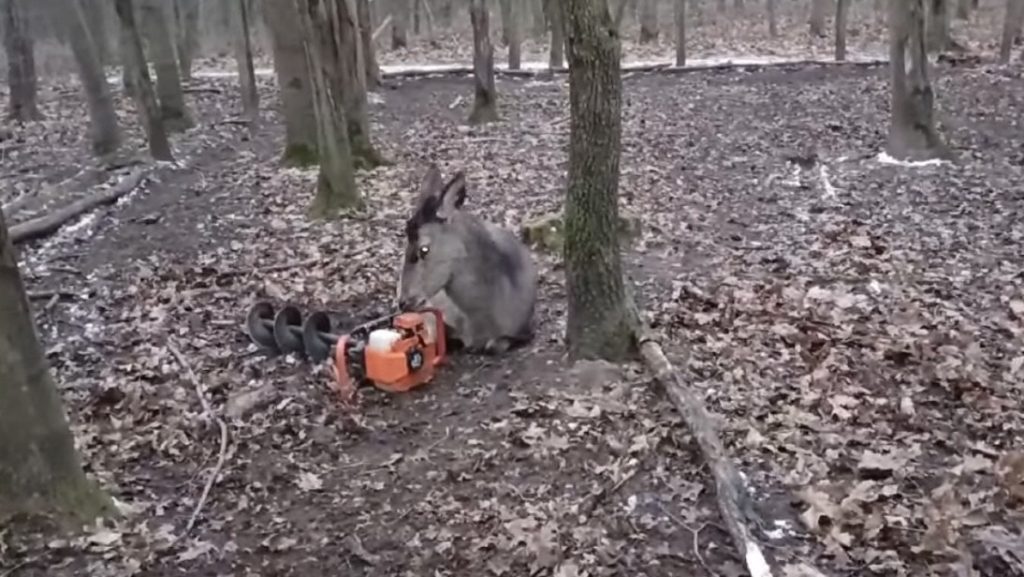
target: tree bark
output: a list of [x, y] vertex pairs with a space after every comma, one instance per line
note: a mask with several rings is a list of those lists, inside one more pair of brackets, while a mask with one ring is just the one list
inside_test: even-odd
[[517, 70], [521, 69], [521, 53], [523, 36], [522, 30], [521, 4], [517, 4], [513, 5], [512, 0], [502, 0], [503, 12], [503, 27], [507, 36], [508, 50], [508, 68], [511, 70]]
[[819, 37], [826, 37], [825, 26], [825, 18], [828, 6], [828, 0], [812, 0], [811, 11], [809, 20], [810, 32], [811, 35]]
[[113, 504], [107, 495], [85, 475], [61, 402], [60, 396], [44, 356], [3, 214], [0, 208], [0, 376], [0, 456], [0, 525], [15, 514], [41, 514], [76, 523], [92, 522], [95, 517], [116, 514]]
[[264, 18], [270, 33], [274, 65], [285, 128], [285, 148], [282, 161], [287, 166], [309, 166], [317, 163], [317, 124], [310, 77], [302, 34], [303, 29], [294, 0], [264, 0]]
[[1024, 3], [1019, 0], [1007, 0], [1004, 15], [1004, 19], [999, 57], [999, 62], [1003, 64], [1008, 64], [1010, 60], [1012, 49], [1015, 41], [1021, 30], [1022, 22], [1024, 19]]
[[335, 51], [332, 58], [336, 64], [339, 75], [335, 77], [339, 83], [332, 86], [334, 93], [342, 96], [352, 159], [356, 168], [365, 168], [370, 169], [386, 163], [372, 143], [369, 120], [364, 61], [355, 0], [334, 0], [327, 4], [328, 12], [335, 22], [333, 26], [336, 33]]
[[155, 93], [149, 74], [148, 66], [144, 66], [145, 58], [132, 0], [115, 0], [115, 9], [127, 44], [124, 56], [127, 60], [124, 65], [131, 74], [140, 121], [146, 132], [151, 156], [157, 160], [173, 161], [172, 152]]
[[199, 49], [198, 36], [199, 10], [199, 0], [175, 0], [177, 9], [176, 28], [177, 51], [181, 80], [186, 83], [192, 82], [192, 63], [194, 56]]
[[409, 4], [408, 0], [392, 0], [391, 4], [393, 17], [392, 20], [392, 49], [396, 50], [408, 47], [408, 34]]
[[486, 0], [471, 0], [470, 13], [473, 32], [475, 93], [473, 109], [469, 117], [469, 124], [480, 124], [498, 120], [494, 67], [493, 48], [490, 42], [489, 15], [489, 8]]
[[348, 135], [343, 96], [337, 89], [342, 83], [336, 53], [338, 37], [337, 21], [329, 4], [335, 0], [296, 0], [310, 79], [315, 113], [320, 167], [316, 196], [310, 211], [314, 217], [328, 218], [336, 216], [346, 208], [362, 208], [363, 202], [355, 183], [353, 162]]
[[837, 0], [836, 5], [835, 32], [835, 61], [845, 61], [847, 50], [846, 44], [847, 22], [849, 4], [849, 0]]
[[169, 17], [165, 6], [161, 0], [140, 0], [138, 5], [141, 11], [140, 18], [149, 47], [156, 74], [156, 88], [162, 118], [166, 129], [172, 132], [185, 131], [193, 125], [185, 102], [175, 47], [172, 37]]
[[8, 82], [10, 90], [7, 119], [22, 122], [40, 120], [44, 117], [38, 108], [37, 93], [37, 75], [35, 67], [34, 49], [31, 32], [25, 10], [26, 0], [0, 0], [3, 21], [0, 29], [3, 33], [5, 51], [7, 56]]
[[969, 20], [972, 7], [972, 0], [959, 0], [957, 4], [957, 10], [956, 15], [958, 19], [963, 20]]
[[81, 0], [86, 21], [86, 25], [95, 47], [97, 57], [102, 67], [111, 62], [111, 52], [108, 38], [106, 16], [107, 18], [107, 4], [105, 0]]
[[676, 44], [676, 66], [680, 67], [685, 66], [686, 60], [686, 12], [688, 0], [675, 0], [675, 8]]
[[929, 52], [942, 52], [948, 49], [950, 34], [950, 14], [947, 0], [928, 0], [927, 22], [926, 26], [927, 34], [927, 48]]
[[934, 118], [934, 92], [929, 79], [925, 32], [925, 0], [890, 1], [889, 27], [890, 32], [891, 106], [891, 117], [888, 147], [891, 156], [903, 159], [923, 159], [948, 156], [948, 150], [936, 130]]
[[658, 0], [641, 0], [640, 9], [640, 23], [639, 42], [642, 44], [656, 42], [659, 36], [658, 17]]
[[[372, 37], [373, 33], [373, 24], [368, 0], [357, 0], [357, 12], [364, 65], [366, 89], [373, 90], [381, 86], [381, 74]], [[431, 19], [428, 15], [428, 29], [433, 29], [429, 23]], [[424, 5], [429, 13], [429, 5], [424, 1]]]
[[618, 187], [620, 158], [622, 85], [620, 70], [621, 49], [616, 29], [605, 0], [561, 0], [562, 13], [570, 31], [568, 35], [570, 121], [569, 171], [565, 212], [565, 235], [564, 254], [568, 299], [568, 317], [566, 337], [570, 358], [603, 358], [609, 360], [623, 360], [633, 352], [632, 325], [625, 299], [618, 232]]
[[259, 121], [259, 97], [257, 89], [250, 38], [250, 21], [249, 12], [245, 0], [228, 0], [231, 17], [233, 45], [239, 76], [240, 95], [243, 107], [243, 113], [252, 125]]
[[778, 37], [777, 16], [776, 0], [767, 0], [767, 14], [769, 30], [769, 36], [774, 39]]
[[561, 0], [545, 0], [545, 8], [548, 12], [547, 17], [550, 28], [550, 37], [549, 66], [551, 70], [559, 69], [563, 68], [565, 41], [565, 27], [563, 13], [558, 4]]
[[63, 30], [69, 40], [81, 82], [88, 102], [91, 128], [90, 135], [92, 150], [97, 156], [104, 157], [114, 154], [120, 147], [122, 139], [113, 102], [102, 66], [97, 56], [86, 22], [83, 9], [78, 0], [59, 0], [55, 6], [62, 13], [57, 21], [63, 25]]

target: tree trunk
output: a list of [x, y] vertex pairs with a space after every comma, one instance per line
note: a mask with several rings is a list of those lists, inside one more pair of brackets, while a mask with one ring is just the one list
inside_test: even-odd
[[957, 10], [956, 15], [958, 19], [963, 20], [969, 20], [972, 7], [972, 0], [959, 0], [957, 4]]
[[138, 5], [141, 10], [141, 21], [149, 47], [157, 78], [156, 85], [160, 108], [165, 128], [171, 132], [184, 131], [193, 125], [185, 103], [174, 42], [173, 43], [168, 14], [162, 0], [139, 0]]
[[285, 149], [282, 161], [287, 166], [309, 166], [317, 163], [317, 125], [311, 84], [302, 33], [303, 28], [293, 0], [264, 0], [264, 20], [270, 32], [274, 65], [285, 126]]
[[889, 153], [894, 157], [904, 159], [923, 159], [948, 155], [948, 150], [936, 131], [934, 117], [934, 92], [929, 79], [925, 32], [925, 0], [890, 1], [889, 25], [890, 29], [891, 116], [889, 135]]
[[1002, 35], [1000, 46], [999, 62], [1003, 64], [1009, 64], [1011, 53], [1015, 41], [1021, 30], [1022, 20], [1024, 20], [1024, 3], [1019, 0], [1007, 0], [1006, 4]]
[[640, 9], [640, 24], [639, 43], [644, 44], [657, 41], [659, 35], [658, 18], [658, 0], [641, 0]]
[[493, 48], [490, 42], [489, 11], [487, 0], [471, 0], [470, 13], [473, 32], [475, 96], [472, 112], [469, 117], [469, 124], [480, 124], [498, 120], [494, 67]]
[[632, 352], [632, 328], [625, 297], [618, 234], [618, 189], [620, 154], [622, 84], [620, 70], [621, 49], [616, 30], [605, 0], [562, 0], [563, 15], [568, 29], [570, 112], [569, 170], [565, 211], [565, 235], [564, 254], [568, 301], [567, 342], [571, 359], [600, 357], [609, 360], [623, 360]]
[[547, 32], [549, 23], [549, 17], [547, 13], [547, 0], [528, 0], [528, 4], [531, 9], [531, 36], [536, 37], [544, 36]]
[[809, 22], [810, 30], [811, 35], [819, 37], [825, 37], [825, 18], [828, 6], [828, 0], [811, 0], [812, 4]]
[[547, 16], [550, 26], [550, 37], [549, 68], [553, 70], [562, 68], [564, 60], [565, 36], [563, 13], [558, 4], [561, 0], [545, 0], [545, 8], [548, 12]]
[[250, 19], [245, 0], [228, 0], [232, 26], [232, 35], [235, 58], [239, 74], [240, 95], [243, 106], [243, 113], [252, 125], [259, 121], [259, 97], [257, 89], [250, 38]]
[[928, 0], [927, 23], [926, 22], [927, 38], [927, 46], [928, 52], [942, 52], [948, 49], [950, 34], [950, 15], [947, 0]]
[[835, 30], [835, 61], [845, 61], [847, 49], [846, 46], [847, 21], [849, 5], [849, 0], [837, 0], [836, 7]]
[[90, 137], [93, 153], [101, 157], [111, 155], [119, 149], [122, 139], [113, 102], [102, 66], [99, 61], [88, 30], [82, 7], [78, 0], [59, 0], [57, 7], [61, 13], [58, 21], [64, 24], [64, 31], [68, 38], [87, 100], [89, 108], [91, 131]]
[[386, 162], [372, 144], [369, 120], [364, 61], [355, 0], [335, 0], [327, 5], [335, 22], [334, 27], [337, 33], [335, 53], [332, 57], [337, 66], [339, 84], [332, 86], [334, 93], [342, 96], [352, 159], [355, 167], [371, 169]]
[[414, 36], [419, 36], [421, 33], [421, 16], [422, 0], [413, 0], [412, 11], [411, 9], [412, 19], [412, 31]]
[[502, 17], [508, 19], [502, 22], [508, 39], [508, 68], [511, 70], [517, 70], [521, 69], [522, 32], [522, 18], [521, 16], [522, 6], [519, 4], [512, 5], [512, 0], [503, 0], [503, 6], [507, 6], [507, 14]]
[[349, 140], [342, 94], [337, 91], [342, 82], [336, 55], [339, 33], [336, 20], [329, 5], [335, 0], [296, 0], [310, 79], [316, 120], [320, 166], [316, 195], [311, 210], [312, 216], [326, 218], [334, 217], [346, 208], [362, 208], [363, 202], [356, 187], [353, 162]]
[[74, 440], [61, 404], [61, 399], [41, 347], [3, 214], [0, 209], [0, 375], [4, 375], [0, 382], [0, 526], [12, 516], [20, 514], [41, 514], [76, 523], [92, 523], [96, 517], [117, 513], [108, 496], [86, 476], [74, 446]]
[[139, 32], [132, 0], [115, 0], [115, 9], [127, 44], [124, 56], [128, 60], [123, 64], [131, 74], [140, 121], [146, 132], [151, 156], [157, 160], [173, 161], [173, 156], [147, 66], [140, 65], [146, 61]]
[[510, 42], [509, 33], [509, 22], [511, 18], [512, 7], [511, 0], [499, 0], [499, 8], [502, 27], [501, 34], [501, 42], [503, 46], [508, 46]]
[[685, 66], [686, 60], [686, 16], [687, 0], [675, 0], [675, 8], [676, 44], [676, 66], [681, 67]]
[[0, 29], [3, 33], [4, 45], [7, 58], [8, 80], [10, 91], [7, 120], [23, 122], [37, 120], [41, 120], [43, 116], [38, 107], [37, 96], [37, 78], [32, 37], [25, 11], [26, 0], [0, 0], [3, 21]]
[[408, 47], [408, 27], [409, 11], [408, 0], [394, 0], [391, 2], [392, 10], [392, 23], [391, 27], [392, 33], [392, 49], [395, 50]]
[[776, 0], [767, 0], [767, 14], [769, 30], [769, 36], [774, 39], [778, 37], [777, 17]]
[[[357, 0], [357, 12], [364, 65], [366, 89], [373, 90], [381, 86], [381, 72], [377, 61], [374, 43], [372, 38], [373, 30], [373, 24], [368, 0]], [[428, 15], [428, 29], [433, 29], [429, 23], [431, 19]], [[424, 1], [424, 5], [429, 12], [428, 4]]]
[[83, 10], [86, 20], [86, 26], [92, 39], [96, 52], [97, 59], [103, 67], [111, 62], [106, 20], [107, 14], [105, 0], [79, 0], [82, 2]]
[[199, 47], [198, 40], [199, 6], [199, 0], [176, 0], [176, 5], [178, 9], [176, 21], [178, 58], [181, 80], [186, 83], [192, 82], [192, 61]]

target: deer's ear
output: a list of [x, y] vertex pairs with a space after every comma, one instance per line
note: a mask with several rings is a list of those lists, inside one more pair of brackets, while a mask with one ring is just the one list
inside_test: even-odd
[[465, 177], [463, 171], [457, 171], [448, 182], [443, 185], [440, 196], [440, 202], [436, 212], [439, 217], [445, 219], [449, 218], [463, 206], [466, 200], [467, 192]]
[[429, 167], [420, 186], [418, 197], [418, 202], [422, 202], [427, 197], [440, 195], [444, 185], [441, 173], [437, 165], [433, 162]]

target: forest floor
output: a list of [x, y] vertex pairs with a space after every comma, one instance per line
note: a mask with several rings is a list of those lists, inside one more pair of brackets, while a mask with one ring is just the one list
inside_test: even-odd
[[[257, 299], [370, 316], [388, 309], [400, 257], [403, 221], [427, 162], [468, 174], [470, 211], [512, 227], [558, 209], [567, 171], [568, 90], [565, 78], [498, 80], [501, 121], [479, 128], [464, 125], [472, 95], [471, 79], [451, 77], [389, 82], [372, 97], [373, 136], [394, 164], [358, 175], [368, 210], [325, 225], [306, 219], [316, 172], [279, 168], [282, 129], [271, 76], [260, 78], [263, 119], [256, 129], [224, 122], [240, 112], [233, 77], [197, 77], [187, 98], [197, 125], [174, 139], [179, 164], [159, 165], [143, 189], [43, 240], [19, 244], [23, 275], [35, 301], [37, 322], [87, 468], [117, 500], [125, 515], [69, 540], [0, 528], [0, 575], [493, 575], [744, 575], [714, 505], [714, 484], [683, 422], [638, 365], [570, 364], [562, 357], [566, 299], [558, 257], [536, 253], [541, 269], [540, 335], [531, 346], [495, 360], [458, 355], [433, 384], [398, 396], [367, 389], [358, 416], [342, 413], [321, 367], [256, 351], [244, 331], [245, 313]], [[880, 67], [811, 68], [628, 75], [625, 82], [621, 207], [640, 217], [643, 232], [625, 253], [648, 321], [666, 336], [666, 351], [721, 420], [724, 441], [748, 479], [767, 522], [766, 553], [791, 567], [786, 576], [813, 575], [802, 562], [830, 575], [1024, 575], [1024, 387], [1024, 132], [1024, 69], [983, 65], [936, 70], [938, 117], [958, 161], [907, 167], [879, 158], [888, 125], [888, 74]], [[57, 191], [113, 180], [112, 173], [89, 165], [84, 105], [74, 84], [43, 83], [42, 103], [49, 120], [15, 129], [22, 146], [0, 160], [9, 188], [4, 203], [45, 185]], [[231, 432], [224, 468], [190, 534], [183, 533], [220, 451], [217, 426], [203, 415], [190, 370]], [[132, 105], [116, 95], [131, 149], [144, 153]], [[262, 402], [233, 419], [241, 398], [258, 390]]]

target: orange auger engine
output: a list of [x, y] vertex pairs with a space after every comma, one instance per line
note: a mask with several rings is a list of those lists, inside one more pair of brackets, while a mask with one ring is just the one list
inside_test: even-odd
[[446, 360], [445, 327], [441, 311], [434, 309], [388, 315], [359, 325], [339, 335], [332, 327], [330, 315], [322, 311], [313, 312], [303, 323], [299, 309], [288, 305], [275, 314], [273, 306], [261, 301], [250, 310], [247, 320], [248, 333], [255, 343], [274, 352], [294, 352], [319, 362], [330, 359], [337, 388], [346, 400], [350, 400], [358, 387], [368, 384], [389, 392], [403, 392], [433, 380], [436, 367]]

